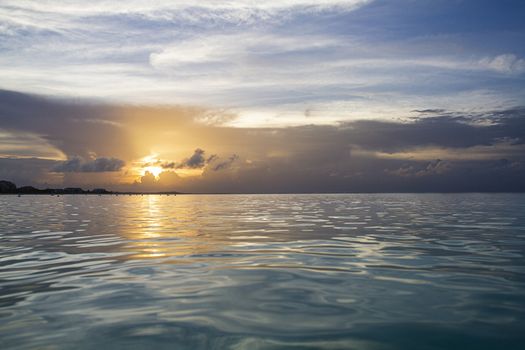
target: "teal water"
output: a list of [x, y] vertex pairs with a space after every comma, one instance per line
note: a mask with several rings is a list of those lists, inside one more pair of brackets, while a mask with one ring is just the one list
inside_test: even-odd
[[339, 195], [120, 196], [0, 196], [0, 349], [521, 349], [525, 341], [525, 194], [393, 194], [383, 195]]

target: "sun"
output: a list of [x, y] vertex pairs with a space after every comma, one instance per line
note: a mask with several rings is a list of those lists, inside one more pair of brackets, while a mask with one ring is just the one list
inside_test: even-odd
[[140, 176], [144, 176], [148, 172], [152, 174], [157, 178], [164, 170], [161, 165], [160, 166], [161, 162], [157, 154], [151, 154], [142, 158], [136, 162], [136, 168]]
[[146, 173], [146, 172], [150, 172], [152, 174], [157, 178], [163, 172], [163, 168], [159, 166], [148, 166], [143, 168], [143, 175], [147, 174]]

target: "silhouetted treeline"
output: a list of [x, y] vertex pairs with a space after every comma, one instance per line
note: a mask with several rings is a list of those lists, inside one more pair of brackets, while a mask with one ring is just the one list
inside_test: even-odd
[[44, 189], [38, 189], [34, 187], [30, 186], [25, 186], [17, 188], [15, 184], [9, 181], [0, 180], [0, 194], [110, 194], [114, 192], [103, 189], [84, 190], [81, 188], [62, 188], [54, 189], [50, 188]]

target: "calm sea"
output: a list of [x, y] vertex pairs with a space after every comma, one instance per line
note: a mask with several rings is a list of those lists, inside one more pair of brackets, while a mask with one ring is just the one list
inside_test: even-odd
[[428, 349], [523, 349], [525, 342], [525, 195], [515, 194], [352, 194], [338, 195], [93, 196], [0, 196], [0, 349]]

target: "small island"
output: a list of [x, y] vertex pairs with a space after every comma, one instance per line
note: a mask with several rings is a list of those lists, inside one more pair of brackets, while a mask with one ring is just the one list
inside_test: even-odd
[[28, 194], [34, 195], [39, 194], [45, 195], [82, 194], [86, 195], [90, 194], [101, 195], [142, 195], [146, 194], [169, 195], [173, 195], [182, 194], [179, 192], [174, 191], [162, 192], [125, 192], [111, 191], [101, 188], [97, 188], [90, 190], [85, 190], [81, 188], [74, 187], [58, 188], [53, 188], [39, 189], [32, 186], [27, 186], [17, 187], [16, 184], [6, 180], [0, 180], [0, 194], [13, 194], [17, 195]]

